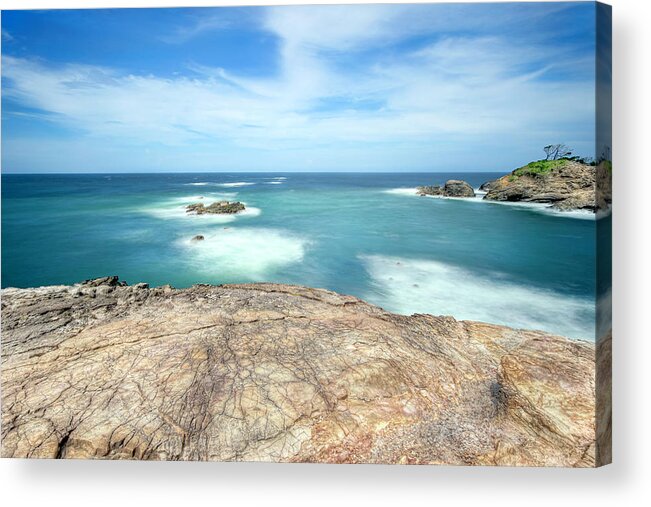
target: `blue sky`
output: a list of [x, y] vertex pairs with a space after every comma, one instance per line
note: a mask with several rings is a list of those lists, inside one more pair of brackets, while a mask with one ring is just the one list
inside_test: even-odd
[[594, 155], [595, 73], [595, 8], [592, 2], [567, 3], [387, 5], [31, 11], [2, 12], [2, 171], [11, 172], [302, 171], [506, 171], [542, 156], [542, 146], [559, 141], [572, 146], [579, 155]]

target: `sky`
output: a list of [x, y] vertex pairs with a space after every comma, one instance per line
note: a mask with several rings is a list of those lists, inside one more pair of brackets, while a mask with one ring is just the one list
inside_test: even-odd
[[318, 6], [2, 11], [2, 169], [4, 173], [258, 171], [507, 171], [542, 157], [545, 144], [566, 143], [582, 156], [594, 156], [595, 104], [595, 5], [591, 2], [554, 3], [341, 5]]

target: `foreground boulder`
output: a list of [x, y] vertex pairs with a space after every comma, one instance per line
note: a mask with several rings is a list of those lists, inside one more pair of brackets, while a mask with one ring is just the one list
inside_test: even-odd
[[145, 284], [125, 287], [104, 278], [107, 283], [2, 290], [2, 457], [289, 461], [302, 462], [584, 466], [595, 465], [595, 345], [537, 332], [429, 315], [397, 316], [353, 297], [304, 287], [269, 284], [148, 288]]
[[245, 210], [245, 205], [240, 202], [220, 201], [206, 206], [202, 203], [197, 203], [186, 206], [186, 213], [194, 213], [199, 215], [206, 214], [233, 214]]
[[[534, 162], [515, 170], [511, 173], [496, 180], [486, 183], [481, 187], [488, 192], [483, 199], [497, 201], [547, 203], [554, 208], [562, 211], [577, 210], [589, 210], [594, 211], [607, 206], [610, 201], [610, 193], [599, 201], [596, 195], [596, 167], [571, 160], [562, 159], [553, 161], [542, 161]], [[605, 186], [610, 187], [609, 181]], [[608, 179], [610, 173], [606, 171]]]
[[433, 196], [456, 197], [474, 197], [475, 193], [472, 187], [467, 182], [460, 180], [448, 180], [443, 187], [437, 185], [433, 186], [422, 186], [417, 188], [417, 194], [421, 196]]

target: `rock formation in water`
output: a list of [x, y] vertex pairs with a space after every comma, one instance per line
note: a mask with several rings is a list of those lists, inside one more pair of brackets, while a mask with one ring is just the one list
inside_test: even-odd
[[472, 187], [467, 182], [460, 180], [448, 180], [443, 187], [438, 185], [430, 186], [422, 186], [417, 188], [417, 194], [421, 196], [433, 196], [456, 197], [474, 197], [475, 193]]
[[[596, 167], [571, 160], [561, 159], [562, 160], [532, 162], [526, 166], [516, 169], [511, 173], [498, 179], [484, 184], [481, 188], [488, 192], [483, 199], [498, 201], [548, 203], [554, 208], [562, 211], [575, 210], [590, 210], [605, 209], [610, 201], [610, 193], [598, 200], [595, 192], [596, 182]], [[610, 178], [610, 172], [606, 171], [608, 178]]]
[[145, 283], [126, 287], [113, 276], [74, 285], [2, 290], [2, 457], [291, 461], [295, 462], [585, 466], [595, 465], [595, 345], [542, 333], [430, 315], [397, 316], [350, 296], [304, 287], [270, 284], [149, 288]]
[[197, 203], [186, 206], [186, 213], [194, 213], [198, 215], [207, 214], [233, 214], [245, 210], [245, 205], [240, 202], [220, 201], [206, 206], [202, 203]]

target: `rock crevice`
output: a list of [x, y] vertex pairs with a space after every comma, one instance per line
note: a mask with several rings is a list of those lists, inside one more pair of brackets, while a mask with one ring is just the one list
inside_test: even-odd
[[2, 457], [289, 461], [302, 462], [474, 464], [588, 466], [595, 465], [595, 345], [541, 333], [429, 315], [397, 316], [353, 297], [319, 289], [273, 284], [198, 286], [186, 289], [125, 285], [113, 276], [76, 285], [2, 290]]

